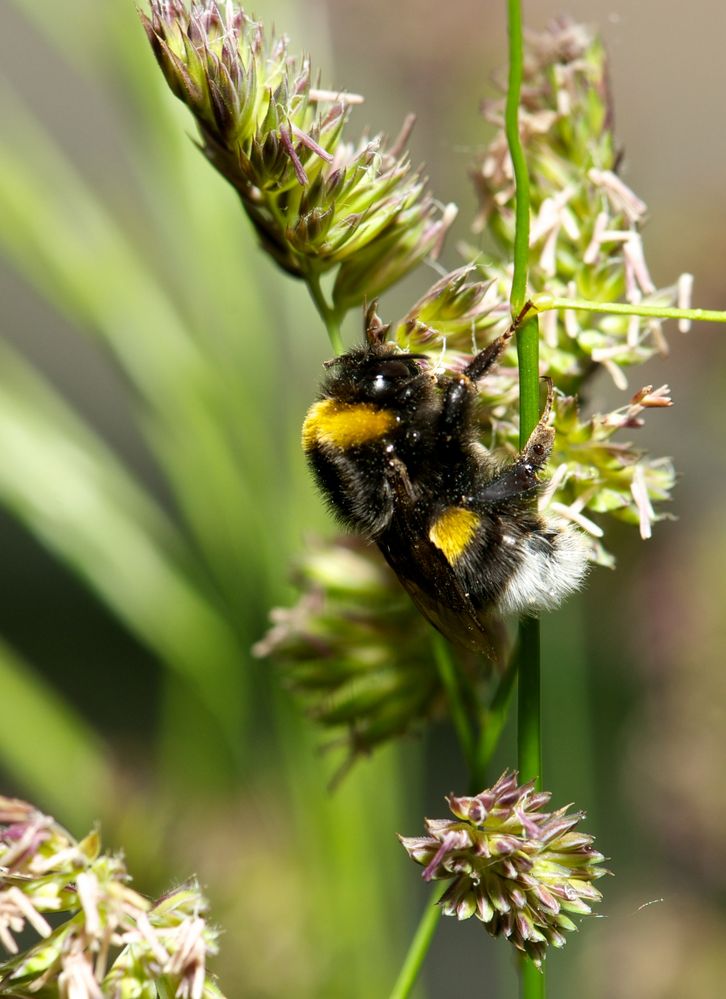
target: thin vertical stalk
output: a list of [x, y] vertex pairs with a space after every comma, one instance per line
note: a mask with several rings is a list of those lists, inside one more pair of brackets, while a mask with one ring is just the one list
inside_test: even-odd
[[461, 751], [471, 775], [473, 770], [473, 765], [475, 741], [459, 682], [450, 644], [439, 632], [434, 632], [432, 636], [432, 646], [439, 677], [446, 693], [449, 708]]
[[505, 131], [512, 161], [515, 183], [514, 273], [511, 294], [512, 313], [514, 317], [519, 315], [525, 303], [526, 297], [529, 247], [529, 180], [526, 162], [520, 138], [518, 115], [523, 69], [523, 43], [521, 5], [520, 0], [508, 0], [509, 70], [505, 115]]
[[510, 714], [510, 710], [518, 672], [519, 650], [518, 645], [512, 655], [506, 670], [501, 678], [496, 691], [487, 709], [483, 712], [480, 722], [479, 737], [474, 749], [470, 793], [477, 794], [486, 786], [486, 771]]
[[[416, 931], [405, 960], [395, 984], [388, 999], [407, 999], [410, 995], [416, 982], [425, 958], [428, 952], [437, 926], [443, 910], [435, 903], [436, 899], [432, 898], [425, 909]], [[441, 890], [438, 885], [434, 892], [437, 897]]]
[[[510, 300], [513, 320], [520, 316], [527, 298], [527, 280], [529, 257], [529, 219], [530, 207], [528, 171], [519, 133], [518, 113], [523, 67], [521, 0], [508, 0], [509, 30], [509, 77], [505, 116], [505, 129], [512, 161], [515, 183], [515, 220], [513, 276]], [[517, 331], [517, 346], [519, 369], [520, 407], [520, 446], [524, 446], [539, 418], [539, 372], [538, 327], [536, 316], [526, 320]]]
[[520, 400], [520, 448], [524, 447], [539, 419], [539, 338], [538, 321], [536, 317], [525, 320], [519, 328], [516, 335], [518, 362]]
[[[529, 181], [526, 162], [520, 138], [518, 114], [523, 70], [523, 48], [521, 0], [508, 0], [509, 70], [505, 128], [515, 177], [515, 205], [514, 267], [511, 296], [511, 307], [514, 320], [522, 313], [527, 295], [527, 279], [529, 256]], [[541, 779], [540, 702], [540, 655], [539, 624], [534, 618], [521, 620], [519, 629], [518, 722], [518, 751], [520, 780]], [[520, 447], [524, 446], [539, 419], [538, 321], [534, 318], [524, 322], [517, 332], [520, 400]], [[520, 994], [523, 999], [542, 999], [545, 990], [544, 975], [538, 972], [528, 959], [523, 959], [520, 971]]]
[[326, 328], [331, 344], [336, 355], [342, 354], [344, 350], [341, 332], [342, 317], [334, 308], [328, 305], [321, 287], [319, 274], [311, 267], [306, 276], [306, 281], [311, 297]]
[[[518, 113], [523, 67], [522, 24], [520, 0], [508, 0], [510, 66], [506, 111], [506, 132], [513, 164], [516, 190], [516, 222], [514, 244], [514, 267], [511, 297], [512, 316], [516, 320], [522, 312], [526, 301], [529, 246], [529, 180], [518, 128]], [[519, 680], [518, 743], [520, 776], [524, 780], [541, 777], [540, 727], [539, 624], [529, 617], [520, 623], [519, 648], [517, 659]], [[539, 383], [538, 326], [536, 318], [525, 320], [517, 331], [520, 397], [520, 442], [523, 447], [539, 419]], [[462, 749], [472, 765], [471, 779], [482, 772], [495, 746], [501, 727], [493, 737], [472, 746], [470, 729], [458, 698], [449, 667], [448, 651], [439, 640], [435, 646], [437, 663], [449, 694]], [[429, 948], [440, 914], [440, 907], [429, 905], [423, 915], [398, 978], [389, 999], [406, 999], [410, 994]], [[544, 999], [544, 977], [529, 960], [523, 960], [520, 979], [522, 999]], [[512, 679], [509, 670], [503, 679], [501, 691], [491, 706], [497, 719], [506, 706]]]
[[545, 995], [545, 985], [544, 970], [539, 971], [529, 958], [524, 957], [520, 959], [520, 994], [523, 999], [544, 999]]
[[[509, 32], [509, 76], [505, 115], [505, 129], [512, 161], [515, 183], [515, 220], [513, 275], [510, 301], [513, 319], [517, 319], [523, 310], [527, 296], [527, 280], [529, 257], [529, 219], [530, 207], [528, 171], [519, 133], [518, 113], [523, 67], [521, 0], [508, 0]], [[524, 322], [517, 331], [520, 401], [520, 446], [524, 446], [539, 418], [539, 373], [538, 328], [536, 316]]]
[[[484, 773], [496, 749], [505, 721], [511, 694], [516, 663], [514, 659], [501, 679], [490, 703], [482, 718], [480, 740], [473, 748], [473, 756], [469, 790], [471, 794], [479, 793], [485, 781]], [[441, 908], [435, 903], [441, 892], [441, 885], [435, 885], [431, 899], [424, 910], [396, 982], [388, 999], [408, 999], [414, 987], [430, 946], [441, 915]], [[444, 643], [446, 661], [443, 668], [453, 668], [450, 653]]]
[[535, 780], [541, 789], [540, 693], [540, 637], [539, 622], [533, 618], [522, 618], [519, 628], [519, 645], [518, 667], [519, 673], [517, 741], [518, 751], [518, 763], [521, 782]]

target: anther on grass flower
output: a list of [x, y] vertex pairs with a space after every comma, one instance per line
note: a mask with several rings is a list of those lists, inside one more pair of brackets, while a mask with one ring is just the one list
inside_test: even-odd
[[671, 406], [667, 385], [655, 390], [649, 385], [636, 393], [628, 404], [606, 414], [595, 414], [585, 421], [580, 417], [576, 399], [562, 396], [556, 400], [554, 422], [557, 433], [555, 441], [553, 488], [545, 492], [544, 501], [552, 504], [556, 512], [579, 523], [589, 538], [593, 561], [612, 566], [613, 560], [601, 543], [602, 530], [588, 516], [607, 514], [625, 522], [638, 525], [643, 538], [650, 537], [652, 523], [667, 517], [652, 506], [669, 501], [675, 482], [675, 470], [669, 458], [652, 458], [631, 443], [615, 438], [616, 433], [642, 426], [641, 414], [647, 409], [659, 409]]
[[[103, 854], [97, 831], [78, 842], [55, 821], [24, 802], [0, 797], [0, 945], [12, 956], [0, 966], [0, 994], [22, 999], [40, 994], [58, 995], [82, 999], [98, 999], [102, 996], [157, 996], [159, 985], [171, 999], [224, 999], [206, 969], [207, 956], [217, 953], [217, 933], [204, 920], [207, 904], [196, 884], [182, 886], [154, 904], [128, 886], [130, 878], [120, 857]], [[29, 927], [41, 940], [29, 944], [24, 935], [21, 951], [19, 937]], [[54, 929], [44, 916], [55, 913]]]
[[282, 268], [294, 275], [309, 278], [338, 267], [333, 293], [333, 307], [340, 312], [380, 293], [429, 255], [435, 256], [456, 212], [452, 205], [441, 210], [428, 193], [423, 175], [412, 168], [405, 146], [414, 119], [408, 119], [400, 137], [390, 145], [380, 134], [354, 143], [342, 137], [352, 105], [360, 101], [359, 96], [319, 88], [308, 58], [290, 56], [286, 37], [267, 39], [262, 28], [235, 3], [219, 4], [214, 0], [201, 0], [188, 6], [178, 0], [151, 0], [149, 17], [141, 16], [155, 55], [173, 93], [188, 106], [196, 118], [203, 153], [237, 191], [263, 245]]
[[608, 872], [600, 864], [605, 858], [592, 847], [593, 837], [574, 830], [584, 813], [567, 813], [567, 806], [553, 812], [542, 811], [552, 795], [534, 790], [534, 782], [518, 786], [516, 773], [507, 770], [492, 787], [472, 797], [450, 795], [447, 800], [454, 819], [426, 819], [427, 837], [398, 837], [412, 860], [424, 866], [423, 879], [451, 881], [439, 902], [444, 913], [462, 920], [475, 915], [493, 936], [503, 935], [540, 967], [548, 946], [562, 947], [566, 941], [565, 933], [577, 928], [570, 915], [588, 915], [602, 896], [593, 882]]
[[310, 549], [298, 565], [297, 581], [303, 593], [294, 608], [275, 608], [271, 613], [272, 629], [253, 649], [257, 656], [269, 656], [281, 664], [290, 687], [303, 699], [312, 717], [327, 730], [340, 733], [351, 757], [370, 752], [381, 744], [412, 729], [445, 707], [437, 670], [430, 656], [430, 627], [418, 613], [377, 551], [351, 538]]

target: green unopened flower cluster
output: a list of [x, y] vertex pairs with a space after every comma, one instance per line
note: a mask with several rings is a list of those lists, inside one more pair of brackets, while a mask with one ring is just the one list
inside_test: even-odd
[[179, 0], [151, 0], [150, 17], [142, 16], [154, 53], [173, 93], [189, 107], [197, 121], [202, 149], [210, 161], [236, 189], [264, 247], [287, 272], [311, 281], [337, 266], [332, 305], [338, 314], [389, 287], [428, 254], [436, 254], [455, 212], [452, 206], [442, 211], [433, 202], [420, 173], [412, 169], [405, 145], [413, 120], [407, 121], [398, 140], [387, 146], [381, 134], [352, 143], [343, 137], [351, 106], [363, 98], [317, 87], [309, 60], [290, 56], [286, 37], [267, 39], [260, 24], [252, 20], [237, 4], [203, 0], [188, 5]]
[[[0, 995], [14, 998], [44, 996], [65, 999], [156, 999], [160, 995], [182, 999], [224, 999], [206, 970], [207, 957], [217, 952], [217, 933], [205, 921], [206, 902], [195, 884], [179, 887], [154, 904], [128, 886], [129, 877], [120, 857], [103, 854], [96, 830], [78, 842], [55, 821], [22, 801], [0, 797], [0, 947], [11, 956], [0, 964]], [[41, 939], [27, 946], [28, 929]], [[22, 952], [17, 937], [24, 933]]]
[[607, 873], [600, 865], [605, 858], [592, 847], [592, 837], [574, 830], [583, 813], [567, 814], [567, 807], [551, 812], [540, 811], [552, 797], [548, 792], [535, 792], [533, 782], [518, 786], [516, 773], [506, 771], [492, 787], [472, 797], [450, 795], [447, 800], [454, 819], [426, 819], [427, 837], [399, 837], [410, 858], [425, 867], [423, 877], [427, 880], [447, 880], [451, 882], [439, 902], [445, 914], [463, 920], [475, 915], [493, 936], [502, 935], [540, 967], [548, 946], [562, 947], [566, 941], [565, 932], [577, 929], [569, 914], [586, 915], [602, 896], [592, 882]]
[[290, 685], [308, 703], [311, 715], [327, 730], [344, 732], [350, 758], [372, 750], [432, 715], [440, 705], [441, 691], [436, 669], [430, 657], [430, 630], [376, 549], [348, 539], [318, 547], [308, 552], [298, 567], [298, 583], [303, 595], [293, 608], [275, 608], [271, 613], [273, 627], [254, 649], [256, 655], [273, 657], [283, 666]]
[[[620, 155], [612, 129], [613, 117], [607, 84], [607, 64], [602, 44], [584, 27], [563, 18], [528, 40], [520, 126], [529, 173], [532, 214], [530, 237], [529, 293], [606, 302], [624, 301], [663, 306], [675, 302], [676, 287], [657, 290], [649, 274], [639, 230], [647, 207], [617, 174]], [[549, 312], [540, 315], [543, 365], [561, 389], [574, 394], [595, 365], [605, 366], [619, 387], [627, 386], [623, 368], [640, 363], [666, 348], [659, 320], [608, 316], [583, 311]], [[495, 236], [501, 248], [501, 258], [481, 261], [486, 279], [498, 281], [503, 299], [508, 297], [514, 228], [514, 190], [511, 161], [503, 128], [503, 100], [486, 105], [485, 116], [500, 128], [473, 174], [482, 206], [476, 224]]]

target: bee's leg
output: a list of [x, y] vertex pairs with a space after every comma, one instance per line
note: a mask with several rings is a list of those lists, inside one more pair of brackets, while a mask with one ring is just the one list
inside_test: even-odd
[[458, 438], [463, 428], [468, 427], [471, 407], [476, 396], [476, 383], [494, 365], [513, 335], [514, 327], [512, 327], [477, 354], [464, 370], [458, 375], [452, 376], [444, 380], [444, 389], [441, 412], [438, 425], [439, 434], [450, 440]]
[[463, 374], [475, 382], [481, 379], [494, 364], [508, 344], [512, 337], [533, 310], [533, 303], [529, 299], [520, 312], [513, 320], [511, 324], [500, 337], [477, 354], [464, 370]]
[[476, 394], [475, 383], [464, 374], [446, 378], [441, 408], [437, 428], [437, 435], [440, 440], [448, 444], [452, 441], [461, 439], [464, 428], [468, 428], [471, 418], [471, 410]]
[[393, 457], [387, 460], [386, 467], [386, 477], [400, 506], [410, 506], [417, 500], [418, 496], [417, 492], [412, 484], [405, 464], [398, 457]]
[[484, 502], [493, 503], [536, 491], [538, 484], [537, 474], [546, 463], [551, 452], [555, 434], [554, 428], [547, 424], [552, 407], [554, 393], [551, 379], [547, 378], [548, 391], [543, 413], [515, 462], [489, 483], [480, 491], [479, 498]]
[[511, 325], [503, 334], [477, 354], [464, 370], [463, 374], [473, 382], [480, 380], [496, 362], [510, 341], [515, 331], [515, 326]]
[[551, 378], [547, 377], [543, 380], [547, 383], [547, 394], [543, 411], [537, 424], [530, 435], [518, 459], [518, 463], [525, 463], [531, 465], [536, 469], [541, 468], [546, 462], [550, 454], [555, 435], [554, 429], [547, 424], [552, 408], [554, 396], [553, 382]]

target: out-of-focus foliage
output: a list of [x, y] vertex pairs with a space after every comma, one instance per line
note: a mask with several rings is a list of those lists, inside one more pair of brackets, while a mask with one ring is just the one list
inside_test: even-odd
[[[113, 732], [99, 731], [86, 703], [79, 711], [64, 693], [63, 662], [41, 664], [45, 680], [11, 648], [3, 647], [0, 663], [3, 690], [0, 768], [14, 790], [50, 807], [70, 826], [102, 818], [107, 841], [123, 844], [140, 879], [160, 893], [196, 870], [204, 877], [218, 919], [231, 939], [245, 937], [245, 948], [223, 950], [216, 966], [227, 994], [367, 995], [381, 993], [391, 978], [398, 907], [390, 902], [400, 802], [389, 792], [398, 766], [392, 754], [349, 782], [333, 801], [325, 790], [331, 765], [319, 762], [307, 732], [278, 692], [279, 678], [254, 660], [249, 650], [263, 630], [263, 614], [284, 582], [290, 542], [310, 519], [289, 465], [288, 423], [296, 425], [313, 385], [288, 375], [293, 356], [320, 355], [323, 336], [311, 307], [261, 260], [232, 194], [215, 177], [186, 134], [183, 111], [169, 98], [133, 5], [68, 2], [58, 18], [19, 0], [12, 11], [17, 31], [33, 39], [37, 66], [55, 67], [63, 86], [82, 95], [67, 102], [69, 122], [42, 122], [55, 84], [51, 75], [38, 108], [27, 107], [21, 86], [2, 84], [4, 133], [0, 145], [0, 249], [13, 268], [72, 332], [61, 349], [73, 369], [98, 352], [121, 374], [117, 420], [134, 419], [153, 475], [141, 474], [91, 423], [7, 337], [0, 359], [0, 504], [154, 656], [158, 669], [148, 684], [162, 690], [154, 728], [140, 734], [133, 722], [136, 705], [123, 695], [123, 677], [108, 676], [103, 647], [85, 668], [88, 688], [120, 690]], [[298, 849], [265, 834], [252, 836], [245, 852], [241, 830], [283, 820]], [[119, 170], [98, 177], [92, 155], [103, 157], [109, 143]], [[100, 115], [99, 127], [69, 146], [72, 129], [93, 119], [86, 102]], [[216, 835], [223, 844], [224, 866], [216, 868], [207, 848]], [[278, 890], [284, 892], [288, 933], [280, 932]], [[360, 819], [375, 803], [377, 818], [362, 837]], [[375, 966], [351, 971], [371, 951], [381, 955]], [[288, 346], [286, 310], [290, 309], [298, 342]], [[42, 348], [50, 357], [58, 350], [47, 333]], [[214, 828], [196, 818], [215, 814]]]
[[351, 757], [369, 753], [381, 744], [407, 731], [413, 723], [421, 724], [442, 706], [441, 690], [431, 652], [429, 624], [419, 614], [376, 549], [352, 538], [310, 549], [297, 567], [296, 579], [303, 592], [298, 604], [291, 608], [276, 608], [271, 612], [272, 628], [254, 648], [255, 654], [283, 664], [285, 681], [309, 703], [311, 716], [327, 729], [344, 729], [349, 735]]
[[[20, 999], [55, 995], [139, 997], [154, 999], [161, 993], [197, 999], [224, 999], [206, 970], [208, 956], [216, 953], [219, 931], [205, 922], [207, 903], [196, 884], [176, 888], [154, 903], [131, 888], [123, 859], [101, 852], [101, 840], [95, 831], [78, 841], [59, 824], [25, 802], [0, 796], [0, 944], [13, 955], [0, 971], [0, 994]], [[29, 946], [18, 942], [30, 930], [41, 939]], [[63, 917], [54, 929], [45, 917], [50, 914]]]
[[[4, 68], [0, 146], [0, 243], [4, 256], [41, 301], [31, 332], [19, 325], [10, 295], [3, 300], [3, 336], [28, 342], [28, 356], [59, 358], [79, 377], [89, 356], [115, 357], [152, 461], [118, 455], [91, 425], [83, 402], [62, 401], [41, 371], [4, 348], [0, 373], [0, 424], [15, 459], [3, 463], [2, 505], [153, 654], [164, 676], [155, 728], [131, 741], [124, 725], [141, 707], [118, 693], [149, 664], [130, 660], [112, 686], [105, 646], [84, 664], [88, 689], [118, 700], [119, 731], [99, 731], [82, 696], [69, 694], [61, 633], [86, 629], [82, 615], [61, 622], [31, 605], [32, 628], [58, 638], [58, 657], [32, 664], [16, 649], [2, 647], [0, 761], [4, 780], [76, 829], [101, 814], [106, 842], [126, 846], [137, 881], [159, 893], [195, 868], [212, 898], [214, 917], [226, 930], [217, 967], [228, 995], [324, 997], [384, 995], [406, 917], [397, 878], [409, 878], [389, 830], [413, 828], [392, 782], [417, 795], [419, 785], [389, 752], [355, 769], [332, 799], [323, 789], [331, 767], [317, 758], [310, 733], [247, 651], [262, 632], [264, 608], [285, 598], [280, 589], [303, 525], [324, 522], [295, 462], [299, 423], [327, 349], [308, 303], [257, 261], [237, 203], [190, 142], [188, 116], [169, 97], [131, 4], [68, 0], [61, 6], [13, 0], [3, 13]], [[543, 628], [551, 652], [544, 686], [567, 722], [546, 736], [548, 782], [592, 803], [590, 821], [620, 865], [664, 858], [649, 882], [582, 929], [584, 960], [573, 974], [574, 947], [549, 960], [553, 994], [601, 999], [719, 993], [724, 915], [708, 869], [679, 880], [684, 858], [711, 857], [724, 798], [711, 766], [723, 756], [717, 712], [719, 628], [683, 611], [686, 592], [697, 606], [704, 591], [720, 606], [723, 452], [720, 436], [723, 358], [715, 333], [694, 331], [688, 343], [674, 343], [677, 363], [646, 378], [673, 381], [678, 407], [646, 428], [658, 452], [676, 453], [683, 476], [674, 497], [681, 524], [667, 524], [635, 555], [616, 540], [621, 568], [641, 560], [642, 576], [592, 574], [584, 627], [573, 610]], [[699, 304], [720, 306], [722, 258], [720, 120], [718, 43], [712, 13], [695, 3], [673, 33], [677, 9], [660, 1], [632, 5], [608, 31], [627, 163], [654, 211], [646, 242], [654, 276], [687, 266], [698, 272]], [[372, 64], [384, 67], [363, 121], [391, 111], [391, 130], [411, 108], [420, 114], [415, 150], [433, 163], [437, 189], [450, 199], [484, 133], [475, 112], [491, 66], [503, 61], [503, 11], [488, 10], [481, 32], [482, 6], [467, 0], [417, 11], [376, 0], [364, 6], [346, 0], [328, 6], [340, 84], [363, 89]], [[324, 43], [322, 7], [309, 4], [296, 28], [294, 7], [277, 4], [273, 15], [302, 48]], [[483, 966], [493, 996], [506, 996], [486, 941], [471, 933], [479, 989]], [[432, 981], [432, 994], [445, 994], [454, 969], [463, 991], [461, 950], [441, 938], [443, 979]], [[638, 683], [662, 676], [645, 725]], [[637, 819], [619, 794], [619, 772], [634, 775]], [[387, 315], [404, 315], [428, 282], [391, 300]], [[436, 782], [448, 746], [438, 741], [428, 763]], [[6, 559], [11, 589], [22, 595], [26, 576]], [[593, 736], [592, 749], [572, 754], [575, 730]], [[591, 390], [601, 412], [615, 407], [598, 382]], [[673, 783], [662, 782], [664, 758], [681, 766]], [[125, 420], [127, 409], [111, 394], [104, 409]], [[693, 537], [699, 531], [707, 554], [695, 563]], [[624, 640], [623, 629], [645, 634], [645, 646]], [[662, 896], [669, 871], [668, 905], [640, 906]], [[708, 655], [700, 655], [701, 626], [710, 634]], [[613, 965], [632, 970], [613, 984]], [[601, 18], [603, 6], [591, 5], [587, 20]]]

